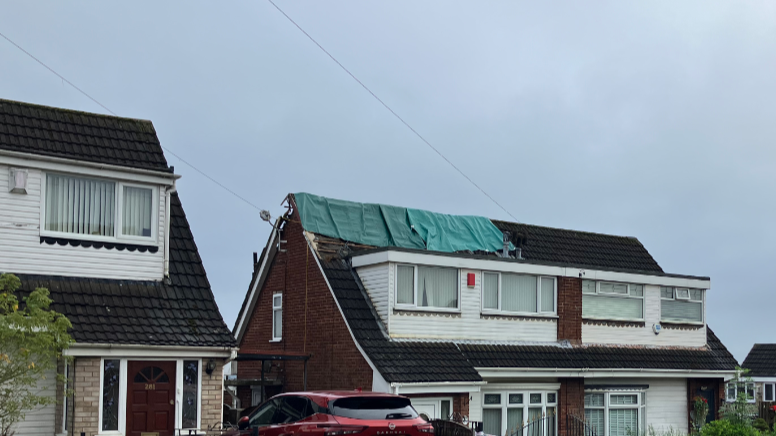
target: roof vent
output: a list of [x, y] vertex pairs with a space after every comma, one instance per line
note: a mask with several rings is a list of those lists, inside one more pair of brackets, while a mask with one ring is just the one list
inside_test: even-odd
[[509, 251], [511, 240], [511, 232], [507, 231], [503, 231], [503, 236], [502, 240], [503, 244], [502, 250], [500, 254], [500, 257], [504, 258], [508, 258], [509, 256]]

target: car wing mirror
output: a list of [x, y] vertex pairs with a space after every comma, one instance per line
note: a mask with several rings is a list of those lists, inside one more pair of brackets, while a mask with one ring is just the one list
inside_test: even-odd
[[250, 423], [249, 418], [248, 416], [243, 416], [238, 422], [238, 429], [240, 430], [244, 430], [248, 428]]

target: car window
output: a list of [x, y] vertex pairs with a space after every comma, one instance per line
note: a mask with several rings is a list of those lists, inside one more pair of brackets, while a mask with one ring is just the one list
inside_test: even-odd
[[277, 409], [278, 399], [271, 399], [251, 414], [249, 420], [249, 425], [252, 427], [259, 427], [273, 424], [273, 418]]
[[279, 399], [280, 401], [273, 422], [277, 424], [290, 423], [299, 421], [313, 413], [309, 404], [309, 400], [303, 397], [295, 396], [284, 396]]
[[408, 398], [394, 397], [348, 397], [335, 400], [330, 406], [333, 415], [338, 416], [357, 419], [380, 420], [388, 419], [392, 420], [417, 418], [418, 414], [412, 406]]

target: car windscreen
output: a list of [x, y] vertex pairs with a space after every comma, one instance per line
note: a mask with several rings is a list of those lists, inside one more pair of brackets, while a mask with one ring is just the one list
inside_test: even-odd
[[412, 406], [409, 399], [397, 397], [349, 397], [337, 399], [329, 405], [333, 415], [347, 418], [371, 420], [383, 420], [388, 419], [392, 420], [409, 419], [417, 418], [418, 414]]

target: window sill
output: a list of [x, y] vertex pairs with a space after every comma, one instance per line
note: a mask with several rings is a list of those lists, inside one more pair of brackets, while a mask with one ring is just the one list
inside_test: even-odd
[[398, 307], [393, 309], [393, 315], [414, 316], [433, 316], [440, 317], [461, 318], [461, 311], [430, 310], [426, 309], [418, 309], [414, 308], [412, 309], [398, 308]]
[[671, 321], [664, 321], [660, 320], [661, 325], [668, 329], [683, 330], [698, 330], [704, 327], [706, 325], [703, 323], [694, 323]]
[[460, 314], [462, 310], [458, 309], [446, 308], [428, 307], [406, 306], [395, 305], [394, 308], [394, 312], [398, 311], [401, 312], [412, 312], [429, 313], [452, 314]]
[[587, 318], [583, 318], [582, 324], [585, 325], [608, 326], [615, 327], [631, 327], [642, 328], [646, 327], [646, 322], [643, 320], [617, 320], [609, 319]]
[[272, 339], [268, 341], [271, 343], [277, 343], [282, 342], [282, 338], [278, 338], [280, 339]]
[[96, 249], [104, 248], [107, 249], [115, 249], [119, 251], [127, 250], [131, 252], [138, 251], [142, 253], [148, 252], [155, 253], [159, 251], [159, 246], [150, 243], [146, 245], [136, 244], [114, 241], [109, 242], [105, 241], [95, 241], [86, 239], [57, 237], [49, 236], [40, 236], [40, 244], [57, 245], [63, 246], [68, 245], [75, 247], [92, 247]]

